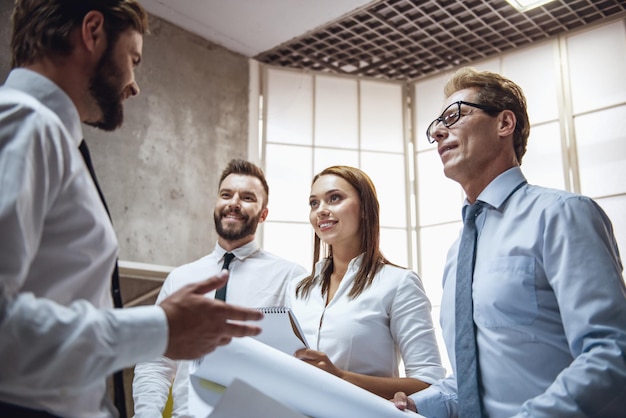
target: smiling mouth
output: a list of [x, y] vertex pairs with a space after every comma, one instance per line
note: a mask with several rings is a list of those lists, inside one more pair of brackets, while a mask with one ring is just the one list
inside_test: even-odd
[[232, 212], [230, 213], [226, 213], [222, 215], [222, 219], [236, 221], [245, 219], [244, 218], [244, 217], [238, 214]]
[[338, 222], [336, 221], [325, 221], [320, 223], [319, 222], [318, 226], [320, 230], [324, 230], [329, 228], [333, 226]]
[[449, 144], [451, 145], [447, 145], [441, 146], [438, 150], [440, 156], [443, 156], [443, 154], [455, 148], [457, 148], [457, 145], [453, 144]]

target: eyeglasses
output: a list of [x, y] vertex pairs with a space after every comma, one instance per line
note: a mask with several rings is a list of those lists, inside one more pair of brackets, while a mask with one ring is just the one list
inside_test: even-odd
[[461, 104], [480, 109], [489, 113], [500, 112], [500, 110], [494, 107], [463, 101], [458, 101], [451, 104], [443, 111], [441, 115], [432, 122], [428, 127], [426, 133], [428, 142], [432, 144], [435, 140], [432, 134], [439, 124], [442, 123], [444, 127], [448, 128], [455, 124], [461, 117], [468, 114], [461, 114]]

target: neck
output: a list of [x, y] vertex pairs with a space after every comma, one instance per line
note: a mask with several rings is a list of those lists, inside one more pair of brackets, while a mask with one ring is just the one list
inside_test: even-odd
[[348, 266], [352, 259], [358, 256], [361, 252], [357, 249], [350, 249], [341, 247], [337, 249], [334, 245], [332, 252], [333, 263], [336, 271], [346, 271]]
[[482, 175], [470, 178], [465, 182], [461, 182], [461, 184], [465, 193], [469, 203], [474, 203], [482, 191], [496, 178], [501, 174], [513, 167], [518, 166], [517, 162], [506, 164], [493, 164], [485, 169], [482, 174]]
[[85, 121], [88, 115], [85, 95], [89, 95], [89, 75], [79, 69], [80, 67], [69, 63], [68, 59], [60, 58], [53, 60], [45, 58], [35, 63], [23, 67], [37, 73], [47, 78], [54, 83], [67, 94], [79, 113], [81, 121]]
[[218, 244], [228, 252], [230, 252], [235, 249], [243, 246], [253, 241], [255, 237], [253, 234], [238, 240], [228, 240], [218, 235]]

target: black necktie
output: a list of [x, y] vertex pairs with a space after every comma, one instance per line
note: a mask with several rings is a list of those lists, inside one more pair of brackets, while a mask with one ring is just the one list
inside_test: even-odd
[[[222, 270], [227, 269], [229, 269], [230, 262], [235, 258], [234, 254], [229, 252], [224, 255], [224, 261], [222, 266]], [[226, 300], [226, 292], [227, 284], [225, 284], [222, 288], [218, 289], [215, 295], [215, 299], [221, 300], [224, 301]]]
[[476, 250], [477, 232], [475, 221], [483, 202], [477, 202], [467, 208], [465, 213], [464, 226], [460, 242], [457, 263], [456, 290], [455, 299], [455, 350], [458, 408], [460, 416], [483, 417], [479, 389], [479, 370], [477, 356], [475, 325], [473, 319], [473, 310], [472, 287]]
[[[114, 401], [119, 413], [119, 418], [126, 418], [125, 393], [124, 388], [123, 373], [122, 369], [114, 374], [113, 378], [114, 382]], [[99, 195], [110, 219], [110, 214], [103, 194], [101, 190], [95, 173], [86, 142], [83, 140], [80, 144], [79, 149], [99, 194]], [[120, 288], [119, 277], [118, 263], [116, 259], [111, 278], [111, 292], [115, 308], [122, 308], [123, 306]]]

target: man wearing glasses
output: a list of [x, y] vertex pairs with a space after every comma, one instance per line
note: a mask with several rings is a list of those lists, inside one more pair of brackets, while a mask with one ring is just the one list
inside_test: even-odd
[[574, 416], [623, 417], [626, 392], [626, 290], [622, 273], [623, 268], [610, 221], [600, 207], [590, 198], [566, 192], [529, 185], [520, 169], [529, 133], [529, 123], [524, 95], [519, 86], [497, 74], [464, 68], [456, 72], [445, 88], [446, 102], [443, 113], [428, 126], [427, 135], [429, 142], [436, 143], [446, 176], [458, 182], [467, 194], [463, 210], [466, 221], [462, 235], [449, 252], [444, 272], [441, 323], [453, 370], [453, 375], [410, 397], [398, 392], [393, 400], [400, 409], [412, 409], [428, 417], [555, 417]]

